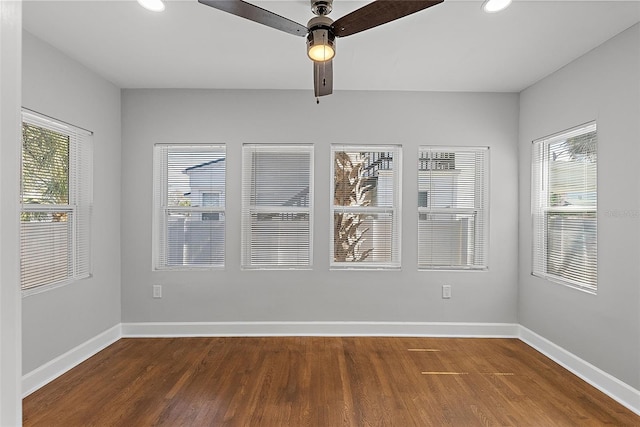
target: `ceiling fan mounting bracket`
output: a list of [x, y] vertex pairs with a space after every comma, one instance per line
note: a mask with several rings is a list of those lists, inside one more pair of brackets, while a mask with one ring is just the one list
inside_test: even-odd
[[332, 6], [333, 0], [311, 0], [311, 9], [314, 14], [320, 16], [324, 16], [329, 14], [332, 10]]

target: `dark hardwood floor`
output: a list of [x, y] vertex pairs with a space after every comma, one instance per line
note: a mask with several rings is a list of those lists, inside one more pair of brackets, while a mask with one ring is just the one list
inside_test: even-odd
[[517, 339], [382, 338], [285, 337], [281, 338], [200, 338], [122, 339], [23, 400], [24, 426], [243, 426], [359, 426], [632, 426], [640, 426], [640, 417], [589, 385]]

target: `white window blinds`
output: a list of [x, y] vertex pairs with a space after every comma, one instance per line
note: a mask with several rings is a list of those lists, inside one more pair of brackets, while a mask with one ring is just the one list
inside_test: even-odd
[[548, 137], [533, 142], [532, 171], [533, 260], [533, 274], [554, 281], [594, 293], [597, 289], [597, 136], [595, 123], [591, 123]]
[[419, 269], [487, 269], [488, 246], [488, 147], [425, 147], [419, 147], [418, 172], [418, 264]]
[[383, 146], [359, 146], [334, 144], [332, 148], [332, 170], [333, 184], [331, 222], [331, 237], [332, 241], [331, 268], [400, 268], [400, 183], [401, 147], [397, 145]]
[[247, 269], [266, 268], [309, 268], [312, 264], [312, 253], [313, 157], [313, 145], [289, 145], [245, 144], [243, 148], [242, 221], [242, 267]]
[[21, 287], [26, 294], [36, 292], [91, 276], [91, 229], [93, 154], [91, 133], [87, 131], [30, 111], [22, 111], [21, 207], [20, 238]]
[[154, 203], [155, 207], [154, 224], [154, 269], [184, 269], [222, 267], [225, 261], [225, 195], [226, 161], [225, 147], [218, 145], [173, 145], [157, 144], [154, 148]]

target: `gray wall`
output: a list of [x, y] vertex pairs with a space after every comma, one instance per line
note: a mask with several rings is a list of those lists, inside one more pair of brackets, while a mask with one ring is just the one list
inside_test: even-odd
[[19, 245], [19, 199], [20, 139], [21, 65], [22, 2], [1, 2], [0, 7], [0, 199], [0, 279], [0, 426], [20, 425], [22, 420], [21, 389], [21, 296], [18, 284], [19, 280], [19, 255], [16, 249]]
[[94, 135], [94, 204], [92, 232], [93, 277], [56, 289], [23, 298], [23, 372], [27, 373], [34, 369], [120, 323], [120, 189], [121, 177], [120, 90], [116, 87], [25, 31], [23, 37], [23, 87], [22, 98], [23, 106], [41, 113], [93, 131]]
[[[339, 92], [316, 103], [310, 91], [122, 90], [123, 153], [122, 158], [122, 322], [253, 321], [404, 321], [515, 322], [517, 293], [517, 182], [518, 94], [502, 94], [375, 92]], [[227, 257], [224, 271], [152, 272], [152, 148], [154, 143], [207, 143], [227, 143]], [[314, 266], [310, 271], [244, 271], [240, 270], [241, 148], [243, 142], [291, 143], [315, 143]], [[417, 272], [417, 153], [419, 144], [491, 146], [490, 267], [487, 272]], [[330, 144], [335, 143], [403, 144], [402, 271], [329, 271]], [[453, 299], [441, 300], [441, 287], [443, 283], [453, 284]], [[152, 284], [163, 284], [163, 299], [152, 299]]]
[[[518, 316], [521, 324], [635, 388], [640, 389], [640, 207], [638, 158], [640, 153], [640, 25], [636, 25], [521, 93], [520, 111], [520, 246]], [[531, 171], [531, 142], [539, 138], [592, 120], [597, 120], [598, 132], [598, 294], [591, 295], [531, 276], [531, 216], [530, 193]]]

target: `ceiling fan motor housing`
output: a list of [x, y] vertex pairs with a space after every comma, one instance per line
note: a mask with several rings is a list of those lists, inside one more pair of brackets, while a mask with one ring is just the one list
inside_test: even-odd
[[311, 59], [316, 62], [322, 62], [330, 60], [335, 56], [335, 35], [331, 27], [334, 21], [326, 16], [317, 16], [308, 21], [307, 50], [308, 54]]

